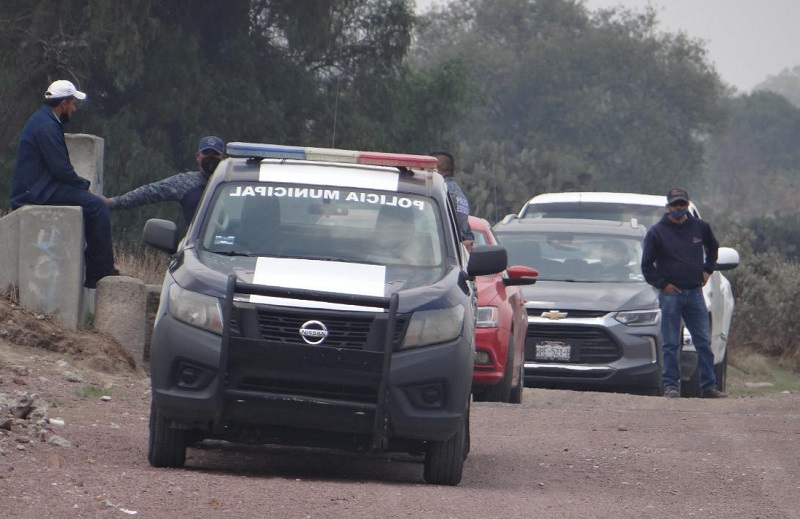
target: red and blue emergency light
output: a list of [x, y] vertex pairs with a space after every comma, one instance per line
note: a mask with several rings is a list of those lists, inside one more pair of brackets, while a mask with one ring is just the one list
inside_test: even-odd
[[231, 142], [226, 145], [226, 152], [228, 156], [233, 157], [260, 158], [265, 159], [287, 159], [344, 163], [379, 166], [401, 167], [417, 169], [435, 169], [438, 160], [434, 157], [422, 155], [358, 151], [327, 148], [302, 147], [268, 144]]

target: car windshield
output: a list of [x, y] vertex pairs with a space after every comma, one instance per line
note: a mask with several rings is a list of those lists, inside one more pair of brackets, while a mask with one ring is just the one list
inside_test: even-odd
[[561, 218], [624, 221], [630, 221], [633, 217], [641, 224], [650, 227], [661, 219], [666, 211], [665, 206], [659, 206], [625, 203], [591, 202], [553, 202], [549, 203], [532, 203], [527, 205], [522, 218]]
[[444, 254], [437, 214], [439, 208], [432, 199], [405, 193], [292, 184], [232, 182], [222, 185], [215, 195], [202, 235], [201, 245], [207, 252], [235, 256], [281, 257], [420, 267], [442, 266]]
[[640, 262], [642, 247], [641, 239], [625, 236], [589, 233], [557, 232], [496, 233], [497, 240], [507, 249], [509, 264], [529, 266], [538, 270], [540, 281], [607, 282], [642, 282], [644, 279], [641, 273]]

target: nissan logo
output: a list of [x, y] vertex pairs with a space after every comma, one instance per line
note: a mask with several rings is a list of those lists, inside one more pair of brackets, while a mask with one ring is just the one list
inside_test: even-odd
[[317, 345], [323, 343], [328, 336], [328, 329], [321, 321], [312, 320], [311, 321], [307, 321], [300, 327], [299, 332], [300, 335], [305, 342], [311, 345]]

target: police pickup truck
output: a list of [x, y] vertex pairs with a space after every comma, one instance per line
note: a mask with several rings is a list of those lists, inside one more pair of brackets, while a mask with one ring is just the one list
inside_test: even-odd
[[424, 456], [424, 479], [427, 483], [458, 485], [469, 446], [469, 405], [473, 362], [476, 303], [472, 277], [499, 272], [506, 268], [506, 250], [497, 246], [477, 246], [468, 256], [460, 243], [454, 209], [433, 157], [229, 142], [226, 159], [215, 169], [185, 238], [180, 239], [174, 222], [150, 219], [144, 229], [144, 243], [175, 255], [165, 276], [151, 343], [152, 395], [148, 460], [155, 467], [181, 467], [186, 461], [186, 449], [207, 438], [246, 443], [293, 445], [363, 451], [403, 452]]

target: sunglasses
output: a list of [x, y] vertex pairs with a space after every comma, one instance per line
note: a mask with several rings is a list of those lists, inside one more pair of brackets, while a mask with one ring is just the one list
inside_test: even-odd
[[674, 207], [688, 207], [688, 201], [678, 200], [668, 204], [669, 206]]

